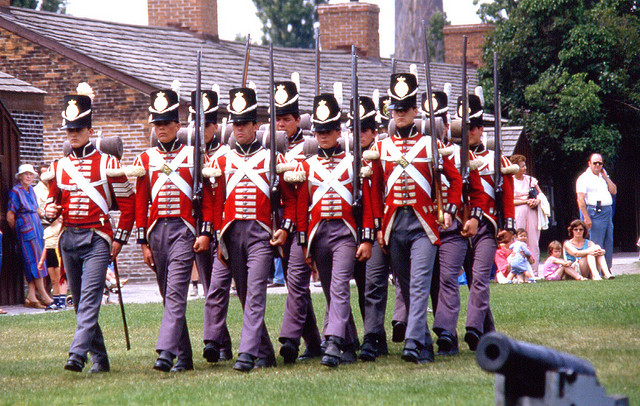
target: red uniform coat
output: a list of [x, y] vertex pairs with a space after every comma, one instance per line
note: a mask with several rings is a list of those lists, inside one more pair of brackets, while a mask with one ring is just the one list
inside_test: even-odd
[[[405, 137], [394, 135], [374, 144], [372, 151], [379, 153], [379, 159], [374, 163], [373, 168], [372, 188], [373, 198], [378, 200], [377, 206], [384, 204], [384, 213], [381, 227], [384, 235], [385, 243], [389, 243], [392, 226], [398, 208], [406, 206], [412, 207], [425, 232], [433, 244], [439, 244], [439, 235], [435, 203], [431, 198], [433, 183], [431, 171], [432, 154], [430, 137], [417, 132], [412, 135]], [[449, 212], [454, 215], [461, 202], [461, 193], [462, 187], [461, 178], [452, 161], [444, 158], [442, 172], [450, 184], [448, 191], [448, 200], [451, 204]]]
[[[49, 180], [49, 193], [46, 205], [55, 204], [62, 206], [63, 227], [93, 228], [101, 236], [110, 243], [114, 239], [119, 242], [127, 243], [134, 220], [134, 195], [132, 186], [125, 175], [118, 159], [110, 155], [102, 153], [90, 147], [86, 147], [93, 150], [85, 156], [80, 159], [73, 153], [53, 163], [44, 177]], [[120, 210], [121, 214], [118, 225], [114, 235], [108, 214], [108, 210]]]
[[[352, 207], [353, 177], [353, 156], [341, 151], [327, 158], [314, 155], [299, 164], [290, 180], [301, 181], [298, 191], [297, 206], [297, 226], [300, 234], [299, 242], [311, 247], [315, 233], [322, 220], [342, 220], [357, 240], [357, 227]], [[362, 239], [371, 241], [373, 237], [373, 215], [369, 182], [368, 178], [362, 178], [362, 204], [363, 208], [362, 219]]]
[[[212, 175], [211, 181], [216, 183], [214, 194], [214, 229], [220, 233], [219, 240], [222, 245], [222, 237], [229, 226], [234, 220], [256, 220], [266, 230], [273, 233], [272, 224], [269, 182], [270, 154], [268, 150], [260, 146], [246, 155], [242, 154], [234, 149], [212, 161], [209, 166]], [[284, 207], [282, 224], [290, 224], [285, 229], [290, 232], [295, 218], [295, 193], [293, 188], [285, 183], [281, 173], [279, 179], [282, 202]], [[278, 152], [277, 157], [277, 165], [285, 163], [283, 156]]]
[[[156, 223], [158, 219], [172, 217], [181, 218], [189, 229], [196, 235], [196, 221], [194, 217], [192, 200], [193, 174], [193, 163], [194, 151], [193, 147], [177, 144], [173, 150], [167, 152], [159, 147], [150, 148], [135, 159], [132, 175], [137, 176], [136, 189], [136, 221], [138, 232], [138, 243], [146, 243], [146, 237]], [[209, 182], [203, 182], [202, 216], [203, 220], [203, 227], [201, 231], [205, 234], [212, 234], [211, 225], [213, 218], [213, 197]]]

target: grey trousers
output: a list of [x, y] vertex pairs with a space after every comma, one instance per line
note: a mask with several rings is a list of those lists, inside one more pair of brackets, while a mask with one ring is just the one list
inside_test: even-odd
[[[203, 339], [205, 342], [212, 341], [218, 344], [219, 349], [227, 349], [231, 352], [232, 346], [231, 339], [226, 321], [227, 317], [232, 276], [230, 269], [216, 259], [213, 263], [206, 298], [204, 312]], [[217, 248], [212, 252], [217, 253]]]
[[88, 352], [91, 356], [93, 363], [107, 361], [108, 357], [102, 332], [98, 322], [99, 313], [105, 285], [106, 272], [110, 259], [110, 248], [108, 242], [90, 229], [66, 228], [60, 236], [59, 241], [64, 266], [75, 306], [76, 318], [77, 323], [75, 333], [68, 353], [77, 354], [86, 360]]
[[239, 349], [239, 353], [246, 353], [261, 358], [274, 356], [274, 350], [264, 322], [267, 294], [267, 282], [274, 256], [274, 252], [269, 242], [270, 234], [255, 221], [243, 221], [235, 220], [223, 236], [229, 255], [229, 267], [236, 282], [237, 293], [243, 308], [243, 325]]
[[482, 334], [495, 330], [490, 308], [490, 275], [493, 265], [497, 248], [493, 225], [484, 219], [478, 229], [478, 233], [470, 239], [471, 243], [470, 253], [472, 256], [473, 262], [471, 267], [472, 273], [472, 277], [469, 288], [470, 289], [467, 308], [467, 316], [466, 327], [474, 328]]
[[195, 254], [195, 259], [199, 282], [203, 285], [205, 296], [209, 288], [211, 279], [211, 275], [213, 266], [214, 258], [217, 254], [217, 245], [212, 241], [206, 251]]
[[290, 249], [284, 251], [289, 253], [287, 264], [286, 281], [288, 292], [280, 335], [280, 341], [286, 338], [291, 339], [299, 345], [300, 338], [303, 337], [306, 342], [307, 348], [319, 348], [321, 340], [313, 307], [309, 288], [310, 282], [311, 270], [305, 261], [302, 248], [290, 238]]
[[365, 311], [364, 324], [365, 336], [369, 334], [374, 334], [383, 338], [387, 336], [384, 327], [388, 291], [389, 259], [384, 253], [379, 245], [377, 241], [373, 244], [371, 257], [366, 263], [366, 272], [364, 302]]
[[353, 276], [355, 261], [356, 243], [350, 231], [342, 220], [333, 220], [329, 221], [323, 220], [318, 228], [311, 247], [311, 255], [317, 266], [324, 294], [327, 301], [327, 309], [324, 332], [325, 336], [336, 336], [342, 338], [346, 344], [356, 343], [357, 339], [357, 334], [350, 304], [350, 281]]
[[164, 311], [156, 347], [156, 352], [168, 351], [181, 359], [192, 358], [192, 349], [186, 319], [187, 298], [193, 262], [195, 257], [193, 246], [196, 237], [191, 230], [186, 226], [181, 218], [160, 218], [148, 236], [149, 245], [153, 254], [156, 270], [156, 278], [164, 305]]
[[405, 339], [412, 339], [423, 345], [432, 345], [432, 339], [427, 324], [427, 308], [433, 268], [437, 247], [432, 244], [417, 218], [412, 208], [399, 208], [392, 226], [390, 241], [390, 249], [392, 265], [397, 275], [401, 290], [403, 303], [408, 310], [407, 325]]
[[447, 231], [440, 230], [440, 236], [441, 244], [439, 248], [439, 261], [440, 273], [439, 277], [440, 289], [438, 297], [438, 304], [435, 312], [433, 329], [437, 332], [444, 330], [451, 334], [455, 335], [460, 307], [460, 298], [458, 277], [462, 270], [469, 243], [469, 240], [460, 234], [461, 227], [456, 219]]

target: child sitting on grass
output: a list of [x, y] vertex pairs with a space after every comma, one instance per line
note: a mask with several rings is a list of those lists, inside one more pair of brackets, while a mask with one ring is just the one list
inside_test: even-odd
[[507, 279], [507, 283], [513, 283], [513, 278], [518, 277], [517, 282], [522, 283], [526, 280], [530, 283], [535, 283], [531, 270], [531, 263], [533, 260], [531, 252], [527, 246], [527, 232], [522, 228], [516, 229], [516, 240], [508, 247], [512, 250], [512, 254], [508, 258], [511, 270]]
[[508, 276], [511, 270], [508, 258], [512, 252], [509, 248], [511, 241], [507, 241], [503, 238], [499, 238], [499, 242], [498, 247], [496, 251], [494, 261], [497, 269], [496, 270], [495, 282], [502, 284], [508, 283]]
[[574, 264], [562, 258], [562, 244], [558, 241], [552, 241], [548, 247], [549, 258], [544, 262], [543, 275], [546, 280], [555, 281], [564, 279], [587, 280], [587, 279], [579, 274], [574, 267]]

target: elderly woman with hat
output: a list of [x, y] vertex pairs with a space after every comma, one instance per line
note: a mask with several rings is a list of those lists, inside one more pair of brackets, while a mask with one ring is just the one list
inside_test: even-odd
[[[16, 176], [19, 182], [10, 192], [7, 213], [7, 220], [10, 226], [15, 229], [24, 265], [25, 275], [28, 285], [28, 292], [24, 303], [26, 307], [42, 309], [54, 302], [44, 288], [43, 278], [48, 275], [46, 265], [39, 268], [38, 263], [42, 255], [44, 248], [43, 230], [40, 219], [41, 212], [38, 206], [36, 193], [31, 185], [37, 173], [31, 164], [22, 164]], [[40, 298], [40, 301], [36, 295], [36, 291]]]

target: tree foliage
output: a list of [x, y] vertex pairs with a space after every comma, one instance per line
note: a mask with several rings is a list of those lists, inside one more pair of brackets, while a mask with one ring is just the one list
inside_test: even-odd
[[11, 6], [16, 7], [33, 9], [64, 14], [66, 11], [66, 0], [11, 0]]
[[444, 61], [444, 40], [443, 29], [446, 25], [450, 25], [451, 23], [447, 18], [446, 12], [436, 11], [429, 18], [427, 30], [427, 39], [431, 61], [435, 61], [439, 62]]
[[487, 42], [485, 52], [486, 68], [480, 71], [481, 80], [488, 92], [492, 92], [493, 50], [499, 54], [500, 89], [502, 94], [504, 114], [524, 125], [532, 143], [542, 176], [553, 177], [554, 172], [574, 173], [583, 166], [589, 153], [599, 151], [611, 163], [616, 156], [623, 136], [638, 137], [637, 133], [630, 130], [629, 122], [637, 122], [640, 116], [640, 4], [636, 0], [497, 0], [480, 8], [480, 13], [484, 21], [494, 22], [497, 27]]
[[271, 42], [276, 46], [296, 48], [305, 48], [310, 49], [315, 47], [314, 32], [314, 23], [318, 20], [317, 11], [318, 5], [327, 3], [327, 0], [252, 0], [258, 10], [257, 15], [263, 24], [263, 44], [267, 44]]

